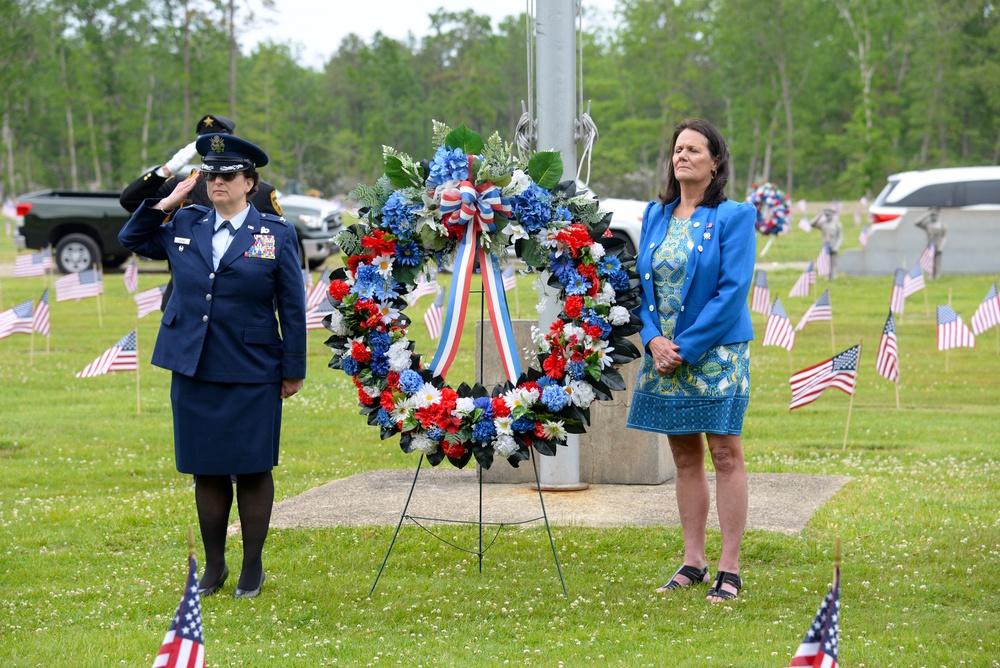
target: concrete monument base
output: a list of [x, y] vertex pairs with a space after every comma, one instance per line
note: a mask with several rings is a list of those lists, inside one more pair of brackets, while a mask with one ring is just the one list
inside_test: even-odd
[[[673, 478], [675, 472], [667, 438], [663, 435], [630, 429], [626, 429], [625, 425], [639, 364], [638, 360], [620, 368], [627, 390], [614, 393], [612, 401], [597, 401], [591, 405], [591, 425], [587, 427], [587, 433], [580, 436], [580, 482], [592, 484], [618, 484], [657, 485]], [[482, 377], [484, 386], [490, 391], [495, 384], [505, 382], [492, 330], [487, 324], [483, 341], [483, 322], [476, 322], [476, 349], [483, 350], [481, 374], [477, 355], [477, 377]], [[518, 468], [511, 467], [504, 459], [498, 459], [483, 474], [484, 483], [536, 483], [530, 461], [521, 463]], [[538, 323], [530, 320], [514, 320], [512, 326], [520, 355], [522, 368], [527, 368], [529, 360], [533, 358], [535, 348], [531, 340], [531, 328]], [[642, 347], [639, 335], [634, 335], [631, 340], [638, 348]]]

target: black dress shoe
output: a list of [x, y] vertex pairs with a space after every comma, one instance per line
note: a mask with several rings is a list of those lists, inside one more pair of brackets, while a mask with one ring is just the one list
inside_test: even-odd
[[227, 579], [229, 574], [228, 566], [224, 566], [224, 568], [220, 578], [215, 584], [205, 587], [199, 587], [199, 596], [203, 598], [204, 597], [209, 596], [217, 592], [223, 586]]
[[266, 574], [262, 572], [260, 583], [255, 589], [245, 589], [238, 587], [234, 590], [233, 598], [253, 598], [260, 594], [261, 590]]

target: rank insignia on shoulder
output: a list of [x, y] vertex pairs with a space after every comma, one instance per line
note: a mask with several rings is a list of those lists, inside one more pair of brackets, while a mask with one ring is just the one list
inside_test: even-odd
[[254, 244], [244, 253], [244, 257], [263, 259], [275, 259], [275, 240], [273, 235], [263, 234], [254, 234]]

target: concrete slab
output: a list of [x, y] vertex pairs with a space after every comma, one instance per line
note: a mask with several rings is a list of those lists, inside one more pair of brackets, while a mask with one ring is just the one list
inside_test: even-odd
[[[272, 515], [271, 527], [279, 528], [384, 525], [394, 525], [398, 522], [414, 479], [414, 469], [406, 470], [376, 470], [333, 481], [276, 504]], [[556, 525], [604, 528], [634, 526], [679, 526], [674, 482], [669, 481], [658, 485], [628, 485], [594, 484], [587, 490], [575, 492], [544, 492], [544, 504], [550, 523]], [[801, 532], [814, 512], [851, 479], [846, 476], [791, 474], [749, 474], [748, 529], [761, 529], [793, 534]], [[408, 511], [409, 515], [457, 520], [477, 520], [479, 505], [479, 484], [475, 468], [460, 470], [443, 465], [439, 468], [421, 468]], [[492, 484], [482, 485], [483, 521], [513, 523], [542, 517], [538, 493], [524, 484]], [[714, 475], [708, 474], [713, 497], [708, 525], [718, 529], [714, 508]]]

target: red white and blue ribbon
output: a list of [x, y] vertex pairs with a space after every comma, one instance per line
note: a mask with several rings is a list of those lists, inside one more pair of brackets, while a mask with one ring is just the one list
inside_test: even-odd
[[[458, 245], [441, 337], [435, 356], [429, 365], [435, 374], [444, 378], [457, 353], [467, 311], [468, 299], [477, 255], [483, 280], [484, 295], [490, 314], [490, 320], [502, 364], [507, 378], [513, 383], [522, 374], [503, 285], [502, 273], [495, 257], [481, 248], [478, 242], [479, 234], [496, 231], [495, 215], [506, 217], [511, 216], [511, 206], [494, 184], [488, 182], [476, 187], [468, 180], [459, 182], [458, 187], [442, 193], [440, 209], [444, 214], [443, 222], [450, 225], [465, 224], [465, 230]], [[470, 156], [470, 175], [472, 170], [472, 156]]]

